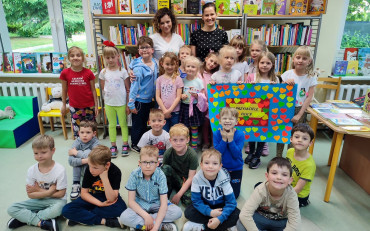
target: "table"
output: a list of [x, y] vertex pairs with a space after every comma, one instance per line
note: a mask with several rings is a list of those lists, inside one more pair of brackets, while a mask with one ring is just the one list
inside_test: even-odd
[[[324, 199], [325, 202], [329, 202], [331, 192], [335, 175], [336, 170], [339, 156], [342, 143], [344, 134], [349, 134], [366, 138], [370, 138], [370, 132], [350, 132], [338, 126], [337, 126], [325, 119], [314, 110], [310, 107], [308, 107], [307, 112], [311, 114], [311, 118], [310, 125], [313, 130], [316, 138], [316, 134], [318, 121], [322, 122], [324, 124], [334, 131], [333, 139], [332, 140], [330, 152], [328, 160], [328, 165], [330, 169], [326, 189]], [[308, 150], [313, 155], [314, 141]]]

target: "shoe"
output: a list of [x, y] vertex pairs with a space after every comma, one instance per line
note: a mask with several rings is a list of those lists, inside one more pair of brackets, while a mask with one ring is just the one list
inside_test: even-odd
[[232, 226], [234, 227], [227, 228], [227, 231], [237, 231], [237, 227], [236, 226]]
[[116, 146], [112, 146], [110, 149], [111, 153], [111, 158], [116, 158], [117, 156], [117, 147]]
[[59, 230], [55, 219], [51, 219], [49, 220], [41, 220], [41, 223], [40, 228], [44, 230], [54, 231], [58, 231]]
[[177, 228], [175, 224], [173, 223], [162, 223], [160, 229], [162, 231], [177, 231]]
[[27, 224], [22, 222], [21, 222], [18, 220], [14, 218], [11, 218], [8, 222], [7, 224], [8, 228], [13, 229], [21, 227]]
[[129, 155], [129, 145], [123, 145], [122, 148], [122, 154], [121, 152], [122, 157], [130, 156]]
[[267, 142], [266, 142], [263, 147], [262, 154], [262, 156], [268, 156], [269, 154], [269, 147]]
[[70, 195], [70, 199], [73, 200], [78, 199], [76, 198], [80, 197], [80, 191], [81, 189], [80, 184], [72, 184], [72, 189]]
[[73, 226], [80, 224], [79, 223], [72, 220], [67, 220], [67, 225], [72, 227]]
[[252, 159], [253, 155], [254, 154], [248, 154], [244, 161], [244, 163], [248, 165]]
[[136, 145], [132, 145], [131, 148], [131, 150], [137, 153], [141, 153], [140, 152], [141, 149]]
[[245, 149], [245, 153], [248, 154], [250, 153], [249, 143], [248, 143]]
[[123, 225], [120, 223], [118, 218], [106, 218], [106, 221], [105, 226], [113, 228], [123, 228]]
[[252, 169], [257, 169], [260, 165], [261, 163], [260, 158], [253, 158], [249, 164], [249, 168]]
[[188, 221], [184, 224], [183, 231], [201, 231], [205, 230], [203, 224], [196, 223], [194, 222]]

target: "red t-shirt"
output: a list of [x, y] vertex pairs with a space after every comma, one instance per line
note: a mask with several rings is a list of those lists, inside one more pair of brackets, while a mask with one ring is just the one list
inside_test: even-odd
[[94, 105], [94, 99], [92, 91], [90, 84], [90, 81], [95, 79], [95, 77], [91, 70], [84, 68], [79, 72], [74, 72], [71, 68], [67, 68], [61, 72], [60, 79], [67, 81], [69, 102], [69, 105], [76, 108], [80, 108], [93, 107]]

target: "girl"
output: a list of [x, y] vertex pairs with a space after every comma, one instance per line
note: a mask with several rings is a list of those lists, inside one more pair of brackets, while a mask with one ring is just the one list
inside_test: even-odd
[[[219, 70], [218, 58], [218, 54], [213, 52], [209, 53], [205, 59], [205, 61], [201, 70], [201, 78], [203, 82], [204, 87], [206, 88], [209, 83], [211, 79], [212, 74]], [[210, 140], [212, 141], [212, 134], [209, 118], [208, 111], [206, 111], [205, 114], [204, 122], [202, 128], [203, 144], [202, 151], [209, 148], [211, 145]], [[205, 95], [208, 99], [207, 91], [205, 89]], [[209, 134], [211, 137], [209, 141]]]
[[187, 75], [183, 80], [184, 84], [184, 88], [183, 93], [181, 96], [182, 101], [180, 108], [180, 122], [186, 126], [191, 128], [191, 147], [195, 149], [197, 148], [198, 134], [198, 127], [202, 124], [204, 120], [204, 116], [198, 107], [205, 109], [200, 106], [206, 104], [206, 99], [204, 93], [204, 88], [203, 83], [201, 79], [197, 77], [198, 75], [201, 63], [195, 56], [189, 56], [184, 60], [185, 64], [185, 71]]
[[229, 45], [234, 47], [236, 49], [237, 57], [238, 57], [235, 64], [234, 63], [233, 69], [239, 70], [242, 74], [243, 76], [243, 80], [245, 81], [248, 75], [249, 68], [248, 63], [244, 60], [246, 59], [247, 51], [246, 43], [244, 37], [240, 35], [237, 35], [233, 37]]
[[182, 88], [185, 86], [177, 71], [178, 69], [178, 59], [175, 53], [171, 52], [166, 52], [162, 57], [159, 62], [160, 66], [160, 76], [156, 82], [156, 100], [160, 108], [163, 112], [165, 116], [166, 122], [165, 126], [162, 128], [166, 131], [169, 132], [170, 127], [178, 123], [179, 123], [179, 115], [180, 107], [179, 103], [181, 99]]
[[185, 58], [191, 55], [191, 47], [189, 45], [185, 45], [181, 47], [179, 51], [179, 59], [181, 63], [179, 64], [181, 64], [178, 70], [179, 70], [180, 76], [182, 79], [186, 77], [185, 68], [184, 62], [183, 62]]
[[[249, 74], [247, 78], [247, 83], [277, 83], [278, 80], [275, 74], [275, 56], [270, 52], [262, 52], [262, 53], [257, 60], [257, 73]], [[249, 153], [244, 162], [249, 165], [249, 168], [254, 169], [258, 168], [260, 164], [260, 160], [265, 142], [257, 142], [257, 151], [255, 145], [256, 142], [249, 142], [250, 153]]]
[[103, 93], [105, 104], [105, 110], [109, 125], [109, 136], [111, 143], [112, 158], [117, 158], [116, 132], [117, 118], [118, 116], [118, 121], [121, 128], [123, 144], [121, 152], [122, 156], [128, 156], [129, 147], [128, 142], [128, 130], [126, 117], [130, 112], [127, 106], [130, 84], [127, 71], [119, 65], [119, 53], [117, 48], [112, 43], [103, 48], [103, 56], [107, 65], [107, 67], [102, 70], [99, 75], [100, 83]]
[[[306, 116], [305, 111], [310, 104], [314, 95], [314, 89], [317, 84], [317, 74], [314, 70], [313, 56], [309, 47], [305, 46], [301, 46], [294, 52], [293, 56], [292, 69], [285, 72], [281, 75], [283, 82], [284, 82], [290, 85], [298, 84], [297, 91], [296, 100], [295, 115], [292, 119], [293, 124], [301, 123], [305, 121]], [[284, 144], [278, 143], [277, 146], [277, 156], [281, 157], [284, 148]], [[288, 144], [288, 148], [292, 147]]]
[[60, 78], [62, 81], [62, 98], [63, 104], [61, 109], [61, 113], [65, 114], [66, 110], [66, 106], [67, 92], [69, 99], [69, 107], [71, 115], [71, 119], [74, 133], [74, 138], [78, 138], [79, 125], [81, 120], [90, 120], [95, 121], [95, 117], [98, 113], [98, 107], [97, 96], [94, 82], [95, 78], [94, 74], [90, 70], [83, 67], [83, 64], [85, 60], [85, 55], [81, 48], [74, 46], [68, 50], [68, 59], [71, 63], [71, 67], [63, 70], [61, 73]]

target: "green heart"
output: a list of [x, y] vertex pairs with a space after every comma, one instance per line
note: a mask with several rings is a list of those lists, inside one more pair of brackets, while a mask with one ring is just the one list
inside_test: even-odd
[[246, 119], [246, 122], [249, 118], [249, 116], [244, 116], [245, 117], [243, 117], [245, 121]]
[[261, 95], [260, 98], [263, 98], [261, 99], [265, 100], [267, 96], [265, 95]]
[[219, 121], [215, 121], [214, 123], [217, 127], [219, 125]]
[[248, 89], [252, 88], [253, 85], [251, 84], [247, 84], [247, 88], [250, 88]]
[[209, 84], [207, 84], [207, 89], [211, 89], [211, 85]]
[[279, 125], [279, 129], [282, 130], [286, 129], [285, 128], [285, 125]]
[[211, 110], [214, 114], [216, 112], [216, 108], [212, 108]]
[[273, 135], [273, 133], [269, 132], [267, 134], [268, 139], [269, 137], [270, 139]]
[[243, 90], [242, 93], [244, 95], [245, 95], [249, 92], [247, 90]]
[[219, 106], [222, 107], [226, 106], [225, 105], [224, 101], [221, 101]]
[[213, 133], [214, 132], [218, 130], [216, 128], [212, 128]]
[[253, 120], [253, 124], [256, 125], [259, 123], [259, 120]]
[[269, 110], [268, 108], [263, 108], [263, 112], [267, 113]]
[[281, 107], [282, 107], [286, 104], [284, 102], [280, 102], [277, 104]]

